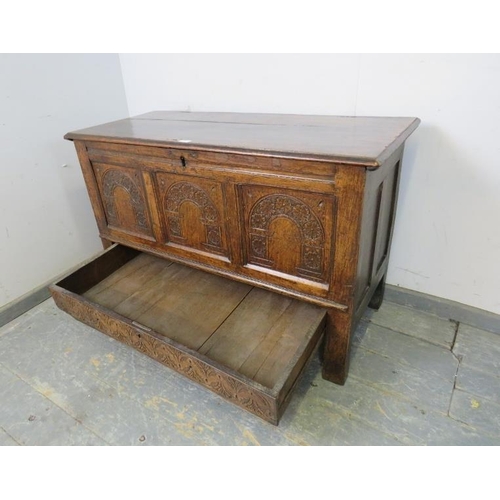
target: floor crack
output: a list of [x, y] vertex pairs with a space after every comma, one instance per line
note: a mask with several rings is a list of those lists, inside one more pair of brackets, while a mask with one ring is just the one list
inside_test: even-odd
[[8, 436], [16, 443], [21, 446], [24, 445], [19, 441], [11, 434], [4, 428], [1, 426], [0, 425], [0, 430], [2, 431]]
[[[450, 398], [447, 414], [448, 417], [452, 418], [450, 414], [454, 393], [456, 389], [458, 374], [461, 364], [463, 358], [459, 355], [455, 355], [452, 351], [452, 355], [454, 356], [457, 361], [457, 366], [456, 371], [454, 376], [453, 385], [451, 393]], [[458, 326], [457, 329], [458, 331]]]
[[[441, 343], [436, 342], [429, 339], [424, 338], [415, 336], [409, 333], [403, 332], [392, 327], [387, 325], [383, 325], [375, 322], [370, 319], [365, 319], [361, 318], [360, 323], [370, 323], [375, 326], [379, 328], [385, 329], [389, 331], [403, 335], [417, 341], [421, 342], [448, 350], [451, 348], [447, 344]], [[454, 344], [455, 337], [452, 344]], [[456, 331], [455, 336], [456, 338]]]
[[459, 327], [460, 323], [458, 321], [450, 319], [451, 322], [455, 323], [455, 330], [454, 335], [450, 349], [452, 352], [453, 354], [453, 349], [454, 349], [458, 334]]

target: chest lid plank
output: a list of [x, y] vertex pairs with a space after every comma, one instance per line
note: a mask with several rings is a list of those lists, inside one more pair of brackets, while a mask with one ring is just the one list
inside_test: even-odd
[[99, 141], [138, 145], [153, 145], [214, 151], [286, 157], [337, 162], [372, 168], [376, 168], [398, 148], [418, 126], [420, 119], [405, 117], [367, 117], [265, 114], [249, 113], [224, 113], [156, 111], [134, 117], [68, 133], [64, 138], [72, 140]]

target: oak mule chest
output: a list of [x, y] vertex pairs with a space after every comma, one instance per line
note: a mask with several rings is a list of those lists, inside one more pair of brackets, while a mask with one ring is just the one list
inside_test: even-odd
[[324, 379], [343, 385], [348, 373], [350, 335], [366, 307], [378, 308], [382, 300], [392, 235], [404, 142], [418, 125], [419, 119], [257, 114], [167, 112], [158, 111], [66, 134], [65, 138], [74, 141], [105, 251], [50, 288], [57, 305], [79, 320], [131, 346], [265, 420], [277, 424], [301, 372], [320, 341]]

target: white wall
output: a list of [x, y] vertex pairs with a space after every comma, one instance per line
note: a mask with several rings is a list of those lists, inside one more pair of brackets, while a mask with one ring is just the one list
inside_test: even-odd
[[157, 109], [204, 111], [225, 111], [400, 116], [418, 116], [423, 123], [407, 143], [399, 206], [388, 279], [390, 283], [500, 313], [500, 56], [496, 55], [120, 55], [130, 115]]
[[118, 55], [0, 55], [0, 307], [35, 288], [92, 255], [102, 248], [73, 144], [63, 140], [63, 135], [68, 131], [128, 116]]

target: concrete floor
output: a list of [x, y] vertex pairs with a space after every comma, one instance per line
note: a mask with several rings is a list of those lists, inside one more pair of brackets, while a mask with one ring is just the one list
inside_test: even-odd
[[500, 445], [500, 336], [388, 302], [377, 312], [368, 312], [355, 335], [349, 379], [343, 388], [321, 380], [319, 360], [313, 360], [302, 378], [278, 428], [236, 407], [132, 349], [78, 322], [57, 308], [52, 300], [48, 300], [0, 329], [0, 445], [369, 445]]

